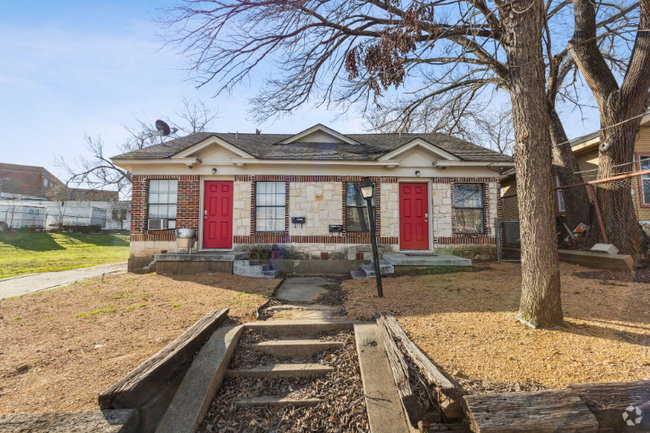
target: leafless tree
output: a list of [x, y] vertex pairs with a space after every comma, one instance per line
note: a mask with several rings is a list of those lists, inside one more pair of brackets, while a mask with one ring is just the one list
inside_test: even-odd
[[[67, 174], [68, 178], [66, 185], [83, 186], [87, 188], [117, 190], [122, 198], [130, 197], [132, 182], [132, 174], [116, 165], [109, 158], [114, 155], [106, 153], [106, 146], [101, 135], [94, 136], [86, 135], [84, 139], [85, 145], [85, 152], [71, 162], [59, 155], [55, 157], [55, 164]], [[172, 121], [167, 118], [163, 118], [173, 129], [171, 134], [167, 136], [161, 135], [154, 125], [136, 118], [136, 127], [124, 126], [130, 137], [118, 146], [118, 153], [127, 153], [177, 138], [181, 135], [186, 135], [207, 130], [218, 115], [218, 110], [208, 107], [201, 101], [196, 102], [191, 100], [183, 99], [181, 108], [175, 111], [178, 121]]]
[[[557, 152], [551, 144], [557, 137], [551, 118], [557, 99], [575, 100], [576, 92], [570, 93], [576, 76], [562, 36], [573, 33], [568, 20], [571, 3], [566, 0], [496, 0], [493, 5], [481, 0], [465, 0], [421, 2], [394, 0], [235, 0], [227, 3], [214, 0], [183, 0], [161, 20], [168, 26], [171, 42], [185, 52], [190, 63], [190, 71], [202, 85], [218, 80], [217, 93], [232, 90], [262, 64], [273, 64], [276, 69], [252, 103], [257, 121], [285, 114], [306, 103], [323, 106], [358, 107], [363, 113], [385, 102], [401, 88], [402, 92], [396, 103], [398, 118], [388, 114], [386, 119], [395, 129], [428, 128], [435, 129], [439, 122], [429, 116], [441, 106], [450, 107], [451, 118], [462, 119], [479, 97], [490, 99], [494, 91], [505, 90], [510, 98], [515, 139], [514, 150], [517, 172], [522, 238], [522, 298], [519, 315], [525, 320], [540, 326], [554, 326], [562, 321], [552, 196], [552, 158], [557, 153], [564, 167], [576, 163], [571, 152]], [[626, 14], [624, 0], [611, 3], [598, 2], [598, 21], [601, 25], [595, 38], [600, 47], [624, 32], [635, 9]]]

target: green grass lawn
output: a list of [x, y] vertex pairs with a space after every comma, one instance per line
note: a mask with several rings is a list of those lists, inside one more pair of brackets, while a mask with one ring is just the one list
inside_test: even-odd
[[72, 269], [102, 264], [121, 262], [126, 261], [129, 256], [129, 235], [95, 234], [59, 233], [17, 231], [15, 232], [0, 232], [0, 278], [4, 278], [31, 273], [37, 273]]

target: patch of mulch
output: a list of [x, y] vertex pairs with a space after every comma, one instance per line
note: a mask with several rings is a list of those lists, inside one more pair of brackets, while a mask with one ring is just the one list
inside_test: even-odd
[[638, 268], [635, 272], [623, 271], [599, 270], [574, 272], [574, 275], [579, 278], [591, 280], [602, 280], [599, 284], [610, 285], [616, 285], [610, 281], [627, 282], [634, 282], [646, 284], [650, 284], [650, 268]]
[[242, 332], [238, 341], [238, 344], [242, 345], [246, 345], [255, 344], [264, 341], [275, 340], [279, 338], [273, 333], [266, 331], [247, 328]]
[[[331, 362], [337, 369], [320, 378], [310, 379], [261, 379], [239, 378], [226, 379], [215, 397], [205, 418], [196, 433], [233, 432], [247, 433], [320, 432], [368, 432], [369, 428], [357, 354], [353, 337], [349, 337], [343, 347], [321, 355], [322, 362]], [[284, 396], [291, 398], [323, 398], [324, 402], [314, 407], [266, 407], [234, 406], [236, 400], [262, 395]]]
[[341, 282], [345, 279], [341, 278], [336, 282], [323, 286], [328, 292], [319, 296], [313, 303], [318, 304], [334, 306], [338, 306], [343, 305], [346, 299], [346, 294], [341, 288]]
[[236, 322], [254, 321], [256, 308], [265, 302], [280, 281], [269, 279], [256, 279], [226, 274], [172, 275], [168, 276], [121, 274], [75, 284], [67, 287], [0, 301], [0, 414], [90, 410], [98, 409], [96, 396], [172, 341], [203, 316], [212, 310], [230, 308], [229, 317]]
[[[479, 272], [460, 272], [444, 275], [408, 276], [384, 279], [384, 298], [377, 298], [374, 280], [347, 280], [341, 287], [347, 291], [346, 309], [350, 319], [367, 318], [378, 312], [391, 312], [412, 340], [439, 366], [446, 372], [462, 371], [466, 379], [491, 385], [471, 386], [478, 389], [535, 389], [539, 386], [556, 389], [575, 383], [613, 382], [650, 380], [650, 283], [617, 280], [607, 271], [587, 271], [582, 267], [560, 262], [562, 286], [562, 305], [566, 326], [550, 329], [532, 330], [515, 319], [520, 297], [521, 265], [512, 263], [491, 263], [490, 268]], [[604, 280], [586, 280], [584, 272], [591, 276], [605, 276], [610, 284], [599, 284]]]
[[354, 331], [351, 329], [343, 329], [341, 330], [324, 331], [317, 334], [315, 338], [321, 341], [345, 341], [349, 338], [352, 338], [354, 335]]
[[501, 383], [485, 381], [475, 379], [463, 378], [455, 376], [454, 378], [468, 394], [479, 395], [485, 395], [502, 393], [542, 391], [549, 388], [541, 384], [532, 382], [530, 383], [515, 382], [507, 383]]

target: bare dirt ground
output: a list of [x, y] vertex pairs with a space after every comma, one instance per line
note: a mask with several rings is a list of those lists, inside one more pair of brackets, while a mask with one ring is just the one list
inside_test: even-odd
[[213, 309], [230, 308], [229, 316], [240, 321], [255, 321], [255, 310], [265, 302], [280, 281], [275, 279], [256, 279], [225, 274], [173, 276], [123, 274], [76, 284], [63, 288], [0, 301], [0, 414], [14, 413], [89, 410], [98, 408], [97, 395], [177, 337], [202, 316]]
[[523, 389], [561, 388], [571, 383], [628, 381], [650, 379], [650, 270], [641, 270], [635, 275], [594, 270], [562, 263], [563, 304], [566, 326], [551, 330], [534, 330], [513, 319], [519, 304], [520, 265], [506, 263], [491, 263], [467, 272], [436, 275], [383, 278], [384, 299], [376, 297], [375, 279], [344, 281], [342, 288], [347, 291], [346, 308], [352, 318], [370, 318], [374, 312], [392, 312], [409, 335], [436, 363], [463, 383], [469, 379], [494, 385], [483, 386], [477, 392], [490, 392], [490, 388], [516, 391], [521, 387], [505, 385], [518, 381]]

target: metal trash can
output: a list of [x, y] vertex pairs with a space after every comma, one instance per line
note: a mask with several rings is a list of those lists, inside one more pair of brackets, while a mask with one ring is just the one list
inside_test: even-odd
[[176, 238], [177, 248], [182, 249], [187, 249], [189, 255], [190, 254], [194, 245], [194, 229], [178, 229]]

